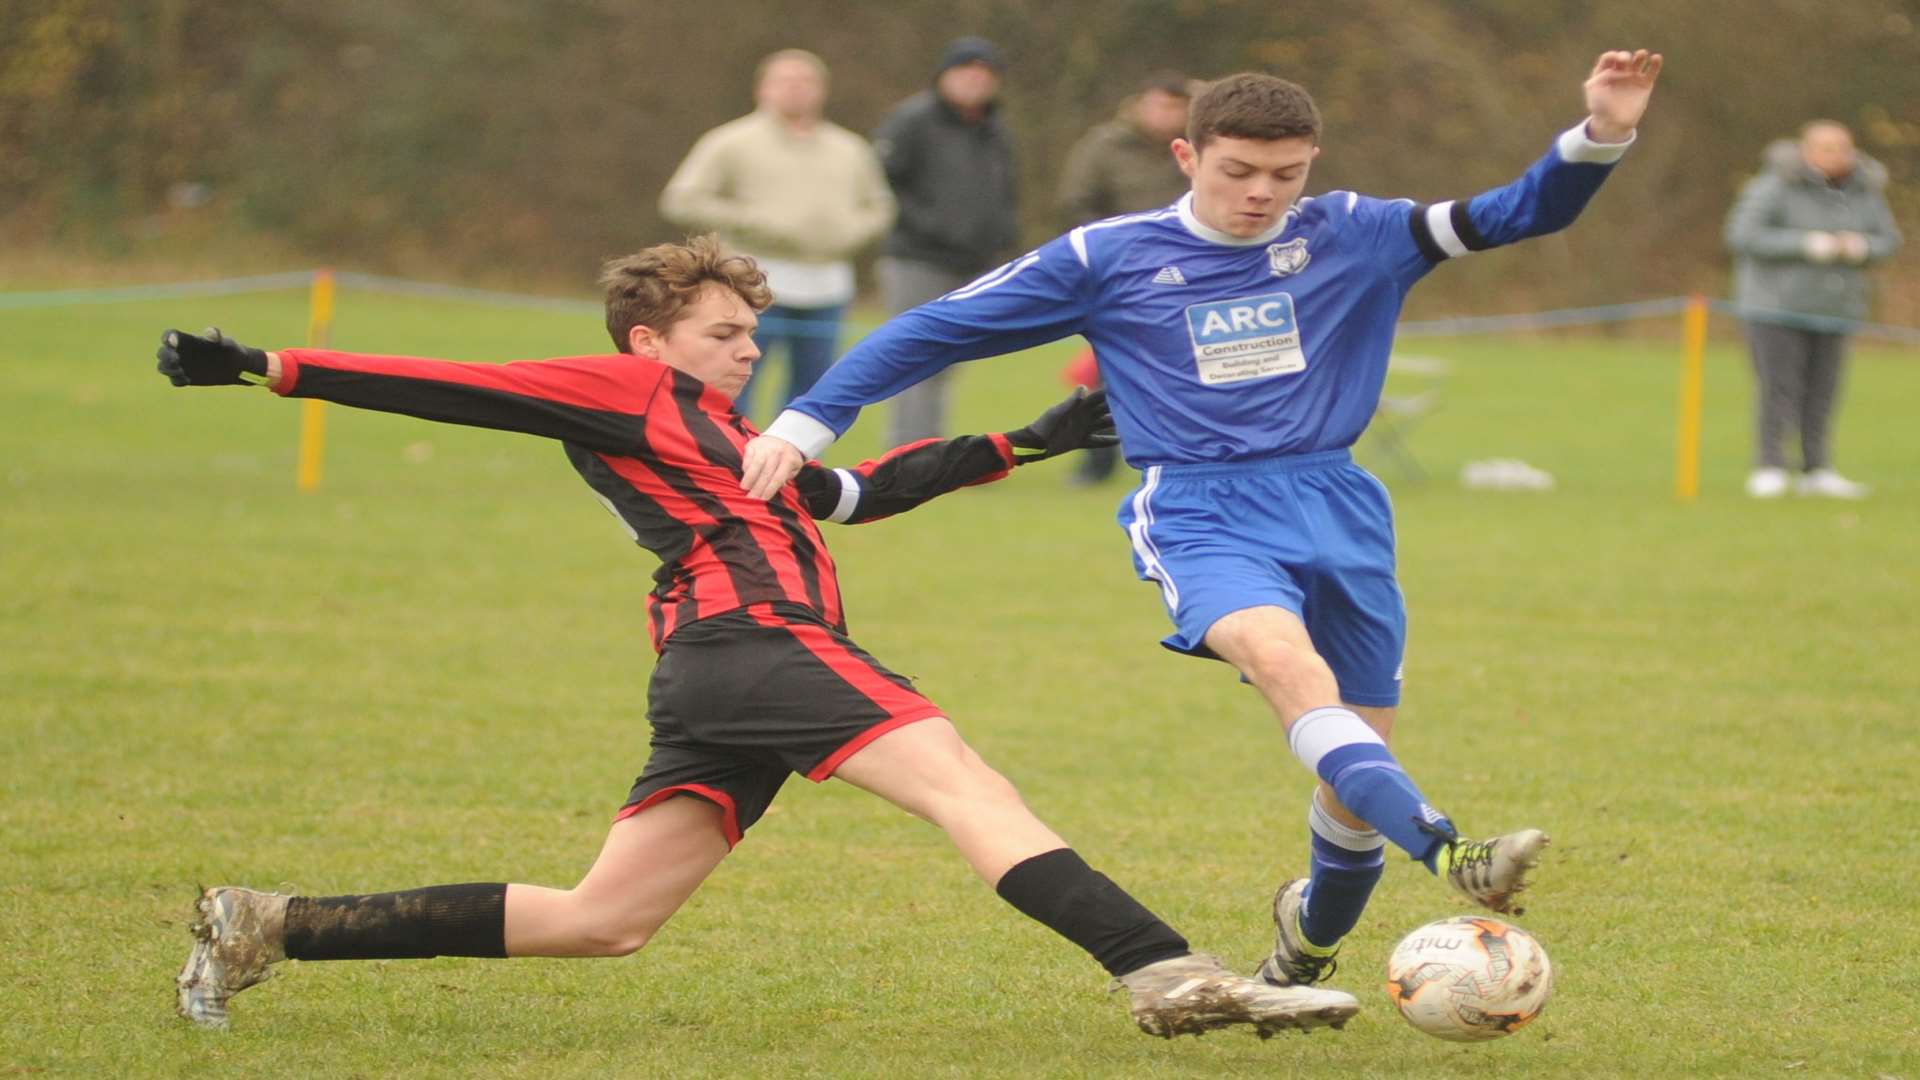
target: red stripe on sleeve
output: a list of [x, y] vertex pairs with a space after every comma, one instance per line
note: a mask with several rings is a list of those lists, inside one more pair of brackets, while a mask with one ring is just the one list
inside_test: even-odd
[[1003, 433], [988, 433], [986, 437], [998, 453], [1004, 464], [1004, 468], [969, 481], [962, 486], [976, 486], [996, 482], [1009, 476], [1011, 471], [1016, 465], [1012, 445]]
[[271, 388], [274, 393], [284, 396], [291, 394], [298, 380], [301, 366], [297, 353], [302, 350], [281, 350], [277, 352], [279, 358], [281, 370], [280, 378]]
[[937, 443], [943, 440], [934, 437], [930, 437], [892, 448], [873, 461], [864, 462], [855, 470], [864, 476], [882, 463], [924, 446]]
[[1011, 469], [1017, 465], [1012, 445], [1004, 433], [988, 433], [988, 438], [999, 453], [1007, 468]]
[[476, 363], [387, 355], [357, 354], [315, 349], [281, 350], [283, 377], [275, 392], [291, 394], [303, 366], [455, 384], [505, 392], [573, 406], [611, 412], [640, 414], [669, 368], [659, 362], [627, 354], [617, 354], [494, 363]]

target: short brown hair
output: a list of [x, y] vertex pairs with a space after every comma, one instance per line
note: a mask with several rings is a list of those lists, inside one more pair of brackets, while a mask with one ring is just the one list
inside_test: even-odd
[[1236, 138], [1266, 141], [1305, 137], [1317, 143], [1321, 131], [1322, 117], [1307, 90], [1291, 81], [1259, 73], [1240, 73], [1211, 82], [1193, 99], [1186, 138], [1198, 151], [1215, 137]]
[[664, 335], [709, 282], [729, 288], [756, 312], [765, 310], [773, 299], [764, 273], [751, 258], [726, 251], [714, 234], [692, 236], [683, 244], [661, 243], [627, 256], [610, 259], [603, 264], [600, 283], [604, 288], [606, 326], [619, 352], [628, 352], [631, 328], [644, 325]]

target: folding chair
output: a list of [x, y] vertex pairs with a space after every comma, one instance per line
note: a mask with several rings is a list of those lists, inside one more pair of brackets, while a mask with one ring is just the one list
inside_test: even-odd
[[1439, 388], [1431, 388], [1414, 394], [1404, 395], [1386, 395], [1381, 398], [1368, 432], [1381, 451], [1394, 462], [1400, 472], [1411, 482], [1423, 482], [1428, 479], [1428, 474], [1413, 453], [1409, 443], [1410, 436], [1422, 419], [1438, 407], [1440, 400]]

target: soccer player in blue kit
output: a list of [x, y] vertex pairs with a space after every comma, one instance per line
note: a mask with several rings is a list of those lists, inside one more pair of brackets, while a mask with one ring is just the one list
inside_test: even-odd
[[1398, 315], [1410, 287], [1443, 261], [1561, 229], [1572, 222], [1631, 145], [1663, 61], [1643, 50], [1602, 53], [1583, 86], [1589, 115], [1515, 181], [1468, 199], [1424, 205], [1339, 191], [1303, 198], [1322, 124], [1312, 98], [1296, 84], [1259, 73], [1215, 81], [1193, 101], [1186, 136], [1171, 146], [1193, 189], [1170, 208], [1089, 223], [876, 330], [744, 450], [742, 485], [751, 496], [769, 496], [850, 426], [862, 406], [884, 399], [954, 363], [1023, 349], [1078, 333], [1099, 353], [1126, 459], [1144, 475], [1119, 512], [1140, 577], [1157, 584], [1175, 628], [1167, 648], [1229, 662], [1273, 707], [1294, 754], [1321, 779], [1309, 808], [1310, 876], [1283, 884], [1275, 898], [1276, 948], [1259, 973], [1276, 986], [1320, 982], [1382, 873], [1389, 840], [1485, 908], [1508, 913], [1548, 837], [1536, 828], [1472, 842], [1427, 801], [1386, 745], [1399, 699], [1406, 613], [1395, 575], [1393, 522], [1386, 490], [1349, 455], [1379, 403]]

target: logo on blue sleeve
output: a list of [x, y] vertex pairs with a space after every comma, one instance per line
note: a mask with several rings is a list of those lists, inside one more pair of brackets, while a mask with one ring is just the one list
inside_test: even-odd
[[1198, 375], [1203, 385], [1217, 385], [1298, 372], [1306, 367], [1291, 294], [1278, 293], [1192, 305], [1185, 310]]

